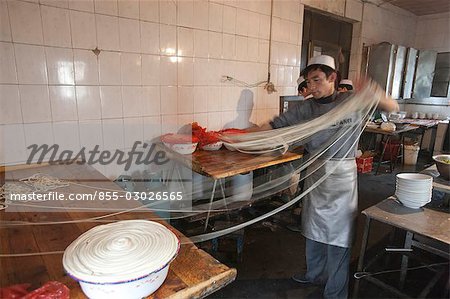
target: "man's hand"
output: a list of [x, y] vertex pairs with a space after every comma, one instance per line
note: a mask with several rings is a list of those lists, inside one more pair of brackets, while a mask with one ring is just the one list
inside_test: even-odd
[[353, 84], [355, 92], [358, 92], [365, 88], [369, 83], [369, 79], [365, 76], [361, 76], [361, 77], [354, 80], [354, 84]]
[[265, 131], [273, 129], [271, 125], [268, 123], [266, 123], [260, 126], [255, 125], [255, 126], [245, 129], [246, 131], [250, 133], [253, 132]]
[[[388, 112], [394, 112], [399, 111], [399, 106], [396, 100], [392, 99], [390, 96], [386, 96], [384, 92], [384, 96], [382, 96], [378, 104], [378, 108], [381, 110]], [[366, 87], [369, 83], [371, 80], [367, 77], [363, 76], [355, 80], [354, 87], [356, 91], [356, 92], [360, 91]], [[372, 80], [372, 82], [376, 83]]]

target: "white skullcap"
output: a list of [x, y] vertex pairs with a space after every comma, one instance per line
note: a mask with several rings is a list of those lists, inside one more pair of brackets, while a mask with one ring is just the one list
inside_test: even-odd
[[348, 85], [354, 86], [353, 85], [353, 84], [351, 80], [347, 79], [344, 79], [340, 81], [339, 85], [343, 84]]
[[299, 85], [305, 81], [304, 77], [302, 76], [300, 76], [297, 80], [297, 85]]
[[314, 65], [314, 64], [321, 65], [325, 65], [335, 70], [335, 62], [333, 57], [326, 55], [319, 55], [311, 58], [307, 66]]

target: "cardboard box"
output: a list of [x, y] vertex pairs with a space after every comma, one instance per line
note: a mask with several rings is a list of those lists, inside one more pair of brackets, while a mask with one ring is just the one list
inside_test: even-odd
[[356, 158], [357, 168], [358, 173], [368, 173], [372, 171], [373, 163], [373, 157], [371, 156], [369, 157], [362, 157]]

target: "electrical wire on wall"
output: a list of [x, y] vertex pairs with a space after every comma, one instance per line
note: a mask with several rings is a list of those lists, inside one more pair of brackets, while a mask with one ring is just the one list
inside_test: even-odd
[[269, 48], [268, 61], [267, 80], [261, 81], [254, 83], [248, 83], [244, 81], [239, 80], [227, 75], [223, 75], [221, 81], [222, 82], [228, 82], [232, 83], [237, 86], [242, 87], [249, 88], [253, 88], [261, 85], [265, 83], [264, 88], [269, 93], [267, 94], [272, 94], [273, 92], [277, 92], [277, 91], [274, 84], [270, 81], [271, 77], [270, 69], [271, 63], [271, 56], [272, 34], [273, 11], [273, 0], [271, 0], [270, 26], [269, 33]]

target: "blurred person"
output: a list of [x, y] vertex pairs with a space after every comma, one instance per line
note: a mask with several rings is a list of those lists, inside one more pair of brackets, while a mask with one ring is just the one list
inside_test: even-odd
[[353, 89], [353, 82], [351, 80], [347, 79], [344, 79], [340, 81], [338, 87], [338, 92], [345, 92], [352, 91]]
[[298, 85], [298, 95], [303, 97], [305, 100], [313, 97], [309, 91], [307, 87], [307, 83], [303, 76], [300, 76], [297, 81]]

